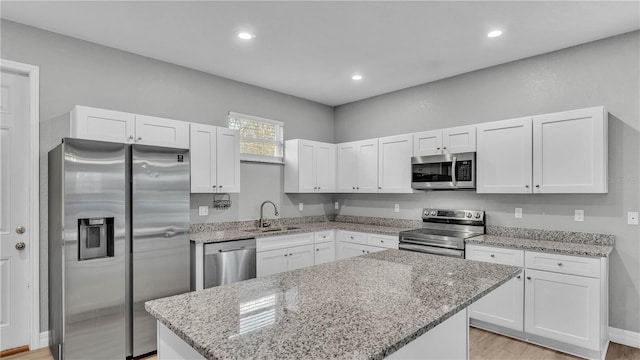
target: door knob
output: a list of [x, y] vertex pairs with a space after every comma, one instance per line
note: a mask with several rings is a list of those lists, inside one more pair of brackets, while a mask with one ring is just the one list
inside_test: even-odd
[[15, 248], [19, 251], [23, 250], [24, 248], [25, 250], [26, 244], [24, 242], [20, 241], [16, 243]]
[[18, 226], [16, 229], [16, 233], [21, 234], [25, 233], [26, 229], [26, 228], [22, 226]]

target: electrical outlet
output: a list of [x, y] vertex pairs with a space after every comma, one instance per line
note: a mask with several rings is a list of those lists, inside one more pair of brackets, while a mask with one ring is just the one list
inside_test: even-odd
[[399, 209], [399, 204], [395, 204], [394, 208], [394, 212], [397, 212], [395, 213], [399, 212], [400, 208]]
[[337, 202], [334, 202], [334, 207], [337, 211], [339, 208], [339, 202], [335, 201]]
[[207, 216], [208, 214], [208, 206], [199, 206], [199, 216]]
[[578, 222], [583, 222], [584, 220], [584, 210], [575, 210], [574, 216], [574, 220]]
[[300, 203], [299, 204], [299, 211], [303, 211], [304, 206], [302, 202]]
[[515, 218], [522, 218], [523, 216], [522, 212], [522, 208], [515, 208]]
[[639, 213], [637, 212], [628, 212], [628, 220], [627, 220], [629, 225], [638, 225], [639, 223]]

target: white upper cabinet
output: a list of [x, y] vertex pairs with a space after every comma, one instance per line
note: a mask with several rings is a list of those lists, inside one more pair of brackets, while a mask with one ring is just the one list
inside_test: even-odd
[[135, 142], [139, 144], [178, 148], [189, 148], [189, 123], [187, 122], [162, 118], [140, 115], [135, 115], [136, 118], [135, 123]]
[[590, 108], [542, 115], [533, 117], [533, 192], [538, 193], [607, 193], [607, 148], [608, 118], [606, 109], [602, 107]]
[[71, 113], [71, 137], [84, 139], [124, 143], [131, 143], [135, 142], [135, 114], [83, 106], [75, 106]]
[[414, 191], [411, 188], [411, 164], [413, 136], [410, 134], [382, 138], [378, 139], [379, 152], [378, 163], [378, 191], [386, 193], [410, 193]]
[[337, 183], [337, 192], [344, 192], [378, 193], [378, 139], [365, 140], [339, 144], [337, 146]]
[[531, 117], [520, 118], [486, 123], [477, 125], [477, 152], [476, 157], [477, 193], [531, 193], [532, 169], [532, 156]]
[[76, 106], [71, 112], [71, 137], [92, 140], [126, 143], [130, 143], [177, 148], [189, 149], [189, 123], [181, 121], [148, 116], [82, 106]]
[[607, 110], [603, 107], [590, 108], [487, 123], [477, 125], [477, 193], [607, 193]]
[[335, 176], [336, 170], [336, 145], [327, 143], [298, 139], [285, 141], [285, 192], [290, 193], [305, 193], [318, 192], [327, 193], [334, 192], [336, 180]]
[[444, 154], [470, 152], [476, 151], [476, 125], [470, 125], [416, 133], [413, 136], [413, 156], [422, 156]]
[[239, 135], [238, 131], [214, 126], [192, 123], [190, 129], [191, 144], [190, 148], [191, 160], [191, 193], [227, 193], [240, 192], [240, 168]]

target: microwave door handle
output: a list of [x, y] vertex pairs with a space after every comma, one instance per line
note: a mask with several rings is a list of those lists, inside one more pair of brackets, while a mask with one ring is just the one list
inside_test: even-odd
[[452, 159], [453, 159], [452, 164], [452, 181], [454, 186], [457, 186], [456, 173], [456, 168], [457, 156], [453, 156]]

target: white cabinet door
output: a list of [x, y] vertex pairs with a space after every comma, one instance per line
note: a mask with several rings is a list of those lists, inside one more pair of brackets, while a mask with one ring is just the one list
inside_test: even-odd
[[290, 253], [289, 249], [285, 248], [286, 249], [280, 249], [268, 251], [260, 252], [256, 253], [256, 271], [257, 277], [267, 276], [278, 273], [288, 271], [288, 254]]
[[189, 123], [182, 121], [161, 118], [142, 115], [135, 115], [135, 124], [136, 144], [189, 149]]
[[125, 143], [133, 143], [135, 134], [135, 115], [133, 114], [83, 106], [75, 106], [71, 114], [71, 137], [92, 140]]
[[411, 182], [411, 159], [413, 150], [412, 148], [413, 136], [409, 134], [407, 135], [392, 136], [378, 139], [379, 153], [378, 163], [379, 167], [378, 172], [378, 192], [385, 193], [412, 193]]
[[443, 153], [451, 153], [476, 152], [476, 128], [475, 124], [470, 126], [464, 126], [442, 129], [442, 141]]
[[315, 182], [317, 188], [317, 192], [330, 193], [334, 192], [336, 188], [336, 145], [325, 143], [316, 143], [314, 150], [315, 150], [314, 162]]
[[525, 332], [532, 334], [593, 350], [599, 350], [600, 280], [592, 278], [526, 269], [525, 286]]
[[212, 126], [192, 123], [190, 126], [190, 145], [191, 193], [210, 193], [215, 192], [216, 176], [216, 127]]
[[216, 154], [215, 158], [216, 174], [216, 183], [218, 192], [229, 193], [240, 193], [240, 148], [239, 131], [220, 127], [218, 127], [216, 138]]
[[358, 152], [359, 150], [357, 142], [352, 142], [348, 143], [337, 144], [337, 192], [355, 192], [356, 188], [357, 178], [356, 179], [358, 160]]
[[298, 145], [298, 158], [297, 162], [298, 172], [298, 192], [305, 193], [315, 192], [316, 188], [315, 159], [315, 143], [311, 141], [299, 140]]
[[283, 250], [288, 250], [287, 259], [288, 264], [287, 266], [287, 270], [290, 271], [314, 265], [315, 250], [313, 245], [304, 245], [306, 246], [291, 247]]
[[533, 117], [533, 189], [535, 193], [607, 193], [607, 113], [604, 107], [590, 108], [543, 115]]
[[469, 317], [475, 319], [519, 331], [524, 331], [524, 294], [523, 273], [521, 273], [515, 278], [510, 280], [482, 298], [469, 306]]
[[477, 128], [477, 193], [532, 193], [531, 183], [532, 179], [532, 123], [530, 117], [479, 124]]
[[368, 247], [369, 246], [339, 241], [337, 243], [337, 257], [340, 261], [340, 259], [345, 259], [365, 254]]
[[362, 193], [378, 193], [378, 139], [373, 139], [369, 140], [358, 141], [358, 154], [356, 167], [357, 169], [357, 176], [356, 191]]
[[413, 134], [413, 156], [424, 156], [440, 154], [442, 153], [442, 146], [443, 142], [442, 135], [442, 130], [435, 130], [431, 131], [420, 132]]
[[332, 262], [336, 260], [335, 242], [331, 241], [332, 242], [326, 242], [315, 244], [315, 254], [314, 263], [315, 265]]

